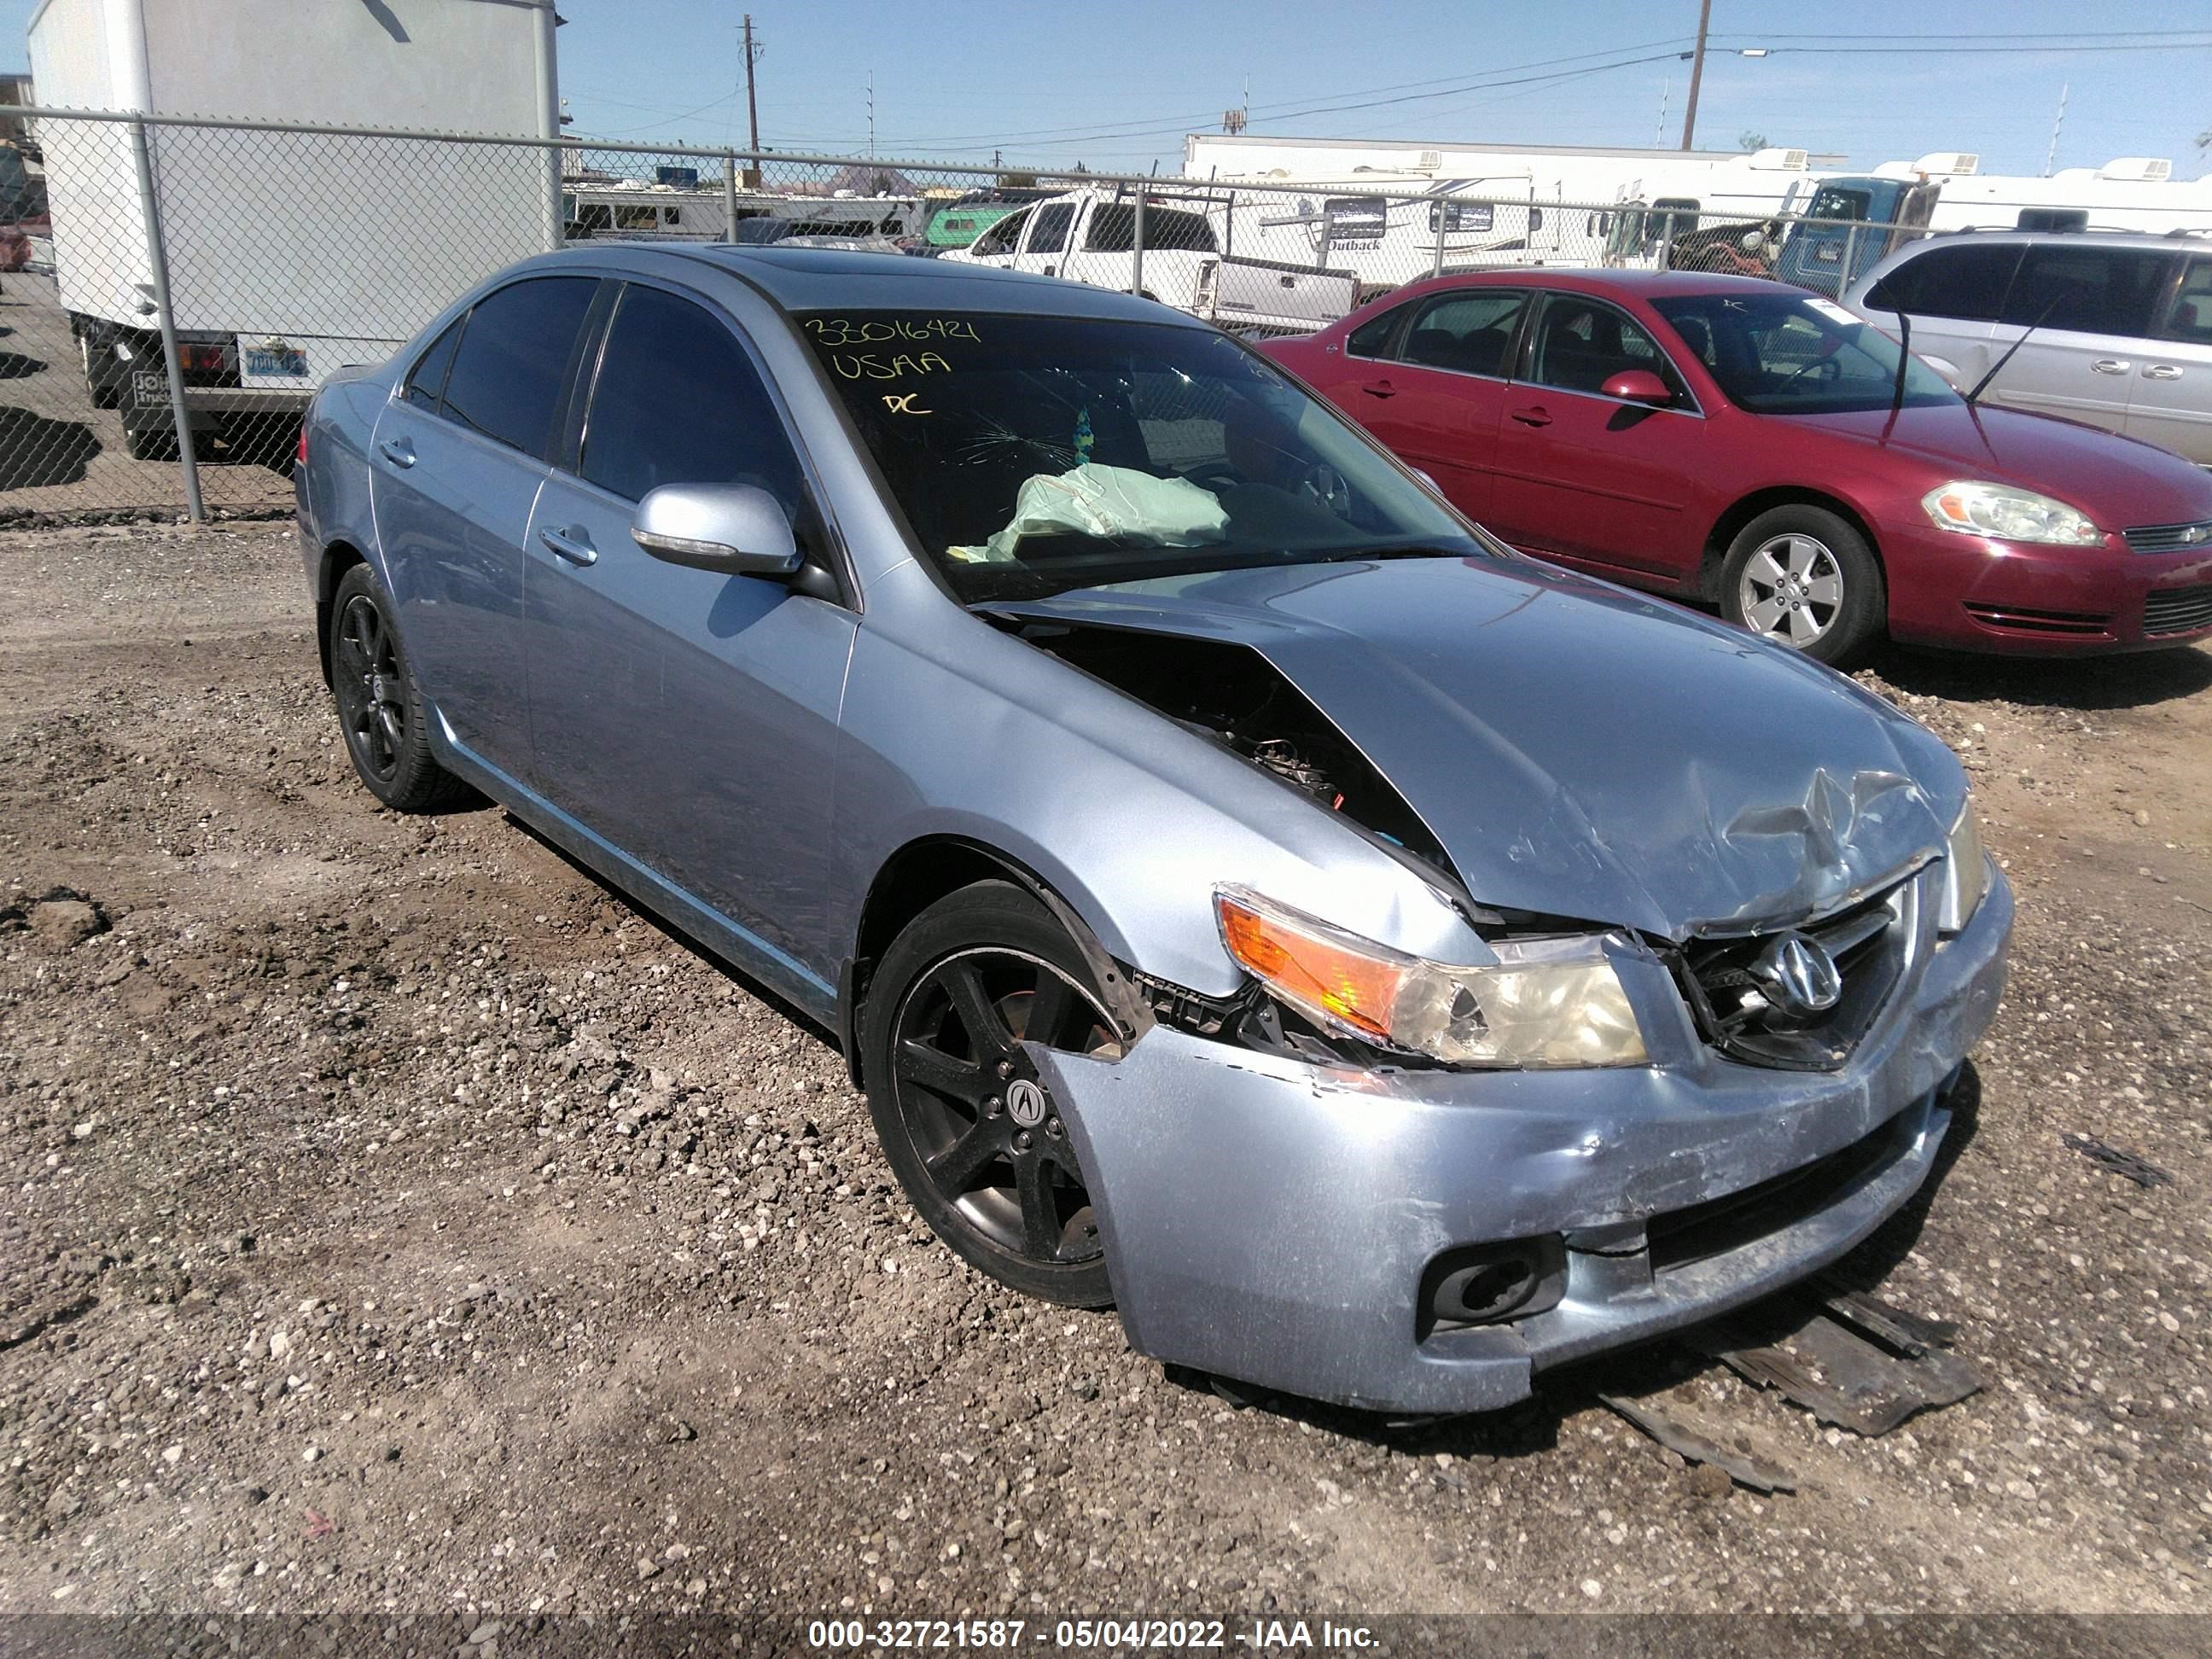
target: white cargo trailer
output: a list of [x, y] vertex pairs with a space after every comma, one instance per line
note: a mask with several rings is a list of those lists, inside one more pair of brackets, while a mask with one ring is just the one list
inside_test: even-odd
[[[562, 208], [558, 154], [542, 146], [441, 143], [392, 135], [295, 134], [207, 126], [149, 125], [145, 129], [185, 385], [194, 430], [220, 429], [241, 415], [295, 412], [335, 367], [384, 357], [469, 283], [518, 258], [561, 244]], [[552, 0], [44, 0], [29, 22], [29, 57], [43, 107], [548, 138], [558, 136]], [[94, 400], [120, 405], [133, 453], [158, 453], [174, 442], [163, 355], [155, 319], [153, 260], [131, 124], [54, 118], [39, 122], [51, 200], [58, 297], [70, 317]]]

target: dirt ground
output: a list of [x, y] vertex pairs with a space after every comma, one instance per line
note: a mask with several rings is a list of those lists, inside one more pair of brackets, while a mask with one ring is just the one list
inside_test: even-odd
[[[1801, 1478], [1796, 1495], [1759, 1497], [1682, 1463], [1594, 1400], [1667, 1374], [1668, 1352], [1589, 1365], [1503, 1415], [1408, 1429], [1287, 1403], [1239, 1411], [1128, 1353], [1115, 1318], [1027, 1304], [966, 1271], [902, 1204], [836, 1054], [489, 807], [422, 821], [384, 813], [352, 780], [314, 661], [310, 613], [289, 531], [269, 525], [0, 532], [0, 1610], [415, 1610], [476, 1618], [696, 1608], [758, 1614], [1508, 1610], [2201, 1610], [2212, 1565], [2212, 655], [2193, 651], [2066, 666], [1894, 657], [1867, 677], [1964, 752], [2021, 903], [2012, 985], [1940, 1183], [1854, 1258], [1852, 1273], [1907, 1309], [1954, 1322], [1987, 1391], [1866, 1442], [1710, 1368], [1680, 1385]], [[2142, 1188], [2061, 1145], [2081, 1130], [2169, 1170], [2172, 1184]]]

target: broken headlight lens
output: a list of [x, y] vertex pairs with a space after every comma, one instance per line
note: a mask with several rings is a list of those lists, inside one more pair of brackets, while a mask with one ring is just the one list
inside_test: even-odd
[[2105, 533], [2088, 518], [2072, 507], [2048, 496], [2012, 486], [1987, 482], [1956, 481], [1941, 486], [1923, 498], [1923, 507], [1938, 528], [2021, 543], [2087, 546], [2102, 544]]
[[1984, 898], [1989, 886], [1989, 870], [1972, 801], [1969, 797], [1949, 835], [1939, 919], [1939, 932], [1948, 935], [1962, 931]]
[[1600, 935], [1496, 944], [1498, 966], [1454, 966], [1409, 956], [1273, 902], [1239, 886], [1218, 888], [1215, 903], [1222, 939], [1231, 957], [1285, 1003], [1323, 1029], [1377, 1045], [1458, 1066], [1494, 1067], [1577, 1067], [1642, 1065], [1649, 1060], [1635, 1015]]

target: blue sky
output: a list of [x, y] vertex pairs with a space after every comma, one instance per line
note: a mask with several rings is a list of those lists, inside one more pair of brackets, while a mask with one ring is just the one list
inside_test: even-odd
[[[758, 0], [762, 139], [776, 149], [851, 152], [866, 146], [872, 70], [878, 154], [959, 160], [1006, 157], [1104, 167], [1173, 167], [1184, 131], [1209, 129], [1249, 92], [1253, 131], [1537, 143], [1645, 144], [1678, 141], [1688, 65], [1665, 54], [1688, 46], [1697, 0], [1563, 0], [1544, 7], [1497, 0], [1302, 0], [1047, 3], [1042, 1]], [[2124, 154], [2170, 156], [2182, 177], [2212, 171], [2193, 139], [2212, 124], [2212, 0], [2150, 0], [2094, 8], [2069, 0], [1959, 5], [1936, 0], [1717, 0], [1698, 129], [1700, 145], [1729, 149], [1747, 129], [1866, 166], [1942, 149], [1979, 151], [1984, 172], [2041, 173], [2063, 86], [2069, 89], [2057, 163], [2089, 166]], [[628, 139], [743, 143], [739, 0], [562, 0], [562, 83], [576, 132]], [[2143, 31], [2197, 30], [2198, 49], [2087, 50], [2083, 29], [2114, 46], [2142, 45]], [[18, 63], [32, 0], [0, 0], [0, 23]], [[1399, 100], [1370, 108], [1320, 111], [1370, 98]], [[1522, 83], [1468, 90], [1467, 82], [1518, 77]], [[1771, 55], [1749, 60], [1733, 49], [1763, 45]]]

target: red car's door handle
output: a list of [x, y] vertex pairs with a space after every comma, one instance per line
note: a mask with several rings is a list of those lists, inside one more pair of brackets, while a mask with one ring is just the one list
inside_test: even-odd
[[1539, 428], [1550, 424], [1553, 418], [1542, 406], [1531, 406], [1510, 411], [1510, 418], [1528, 426]]
[[1395, 395], [1395, 391], [1388, 379], [1361, 385], [1361, 390], [1371, 396], [1386, 398]]

